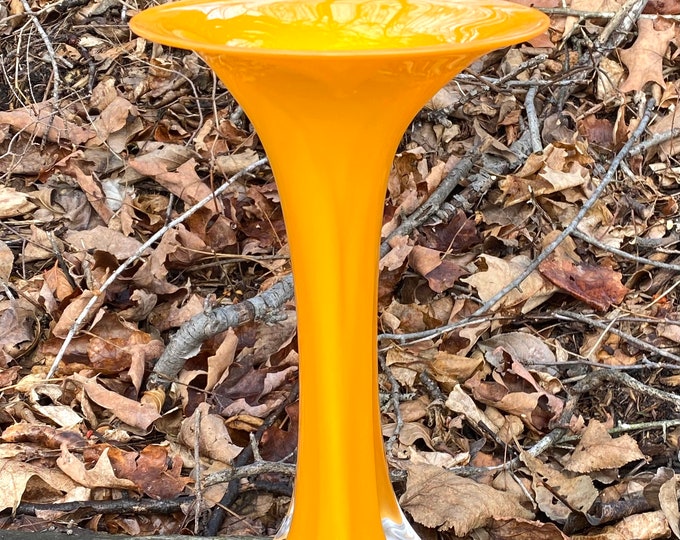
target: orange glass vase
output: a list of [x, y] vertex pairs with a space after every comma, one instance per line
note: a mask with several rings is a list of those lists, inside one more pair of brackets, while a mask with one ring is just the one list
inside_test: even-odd
[[377, 373], [377, 296], [380, 231], [387, 178], [400, 138], [415, 114], [436, 91], [483, 53], [536, 36], [546, 30], [549, 19], [537, 11], [499, 0], [399, 0], [186, 0], [151, 8], [136, 15], [130, 23], [134, 32], [153, 41], [198, 52], [221, 79], [252, 121], [268, 156], [278, 186], [290, 247], [297, 305], [300, 364], [300, 418], [297, 468], [293, 504], [276, 538], [294, 540], [390, 540], [418, 538], [400, 510], [390, 484], [381, 435]]

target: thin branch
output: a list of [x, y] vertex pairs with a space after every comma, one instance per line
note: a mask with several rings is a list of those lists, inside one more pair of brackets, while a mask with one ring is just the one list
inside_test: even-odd
[[680, 265], [677, 265], [654, 260], [647, 258], [634, 255], [627, 252], [610, 246], [576, 229], [572, 232], [572, 236], [575, 236], [583, 240], [588, 243], [615, 255], [635, 262], [647, 266], [651, 266], [665, 269], [680, 273]]
[[527, 91], [524, 104], [527, 117], [528, 128], [530, 133], [531, 139], [532, 149], [534, 153], [540, 153], [543, 149], [543, 144], [541, 139], [540, 126], [535, 101], [539, 87], [533, 86]]
[[629, 343], [654, 354], [680, 364], [680, 356], [674, 354], [662, 349], [611, 326], [611, 321], [607, 323], [579, 314], [561, 310], [554, 311], [554, 316], [563, 320], [570, 320], [583, 323], [611, 333], [620, 337]]
[[614, 178], [617, 170], [635, 142], [641, 135], [651, 119], [655, 101], [652, 97], [646, 104], [644, 113], [637, 127], [630, 138], [613, 159], [607, 172], [598, 186], [585, 202], [576, 216], [554, 241], [549, 244], [526, 268], [523, 272], [489, 299], [465, 320], [426, 331], [404, 334], [383, 334], [379, 336], [380, 340], [391, 339], [401, 344], [408, 343], [413, 343], [423, 340], [432, 338], [468, 324], [470, 319], [484, 315], [500, 300], [507, 294], [519, 286], [542, 262], [548, 258], [567, 236], [573, 233], [578, 225], [588, 212], [599, 199], [606, 188]]
[[267, 163], [267, 157], [255, 162], [237, 173], [203, 199], [194, 205], [178, 217], [157, 231], [131, 256], [116, 269], [99, 288], [88, 302], [74, 322], [55, 358], [46, 377], [47, 379], [51, 379], [56, 371], [69, 345], [86, 320], [91, 310], [101, 296], [130, 265], [142, 256], [144, 252], [149, 248], [169, 230], [182, 223], [201, 208], [225, 191], [232, 183]]
[[[57, 58], [54, 48], [48, 35], [42, 26], [38, 18], [33, 12], [28, 0], [20, 0], [26, 14], [31, 20], [46, 47], [49, 59], [52, 66], [52, 98], [53, 102], [52, 106], [52, 110], [45, 133], [49, 133], [53, 122], [56, 115], [59, 102], [61, 84], [61, 80]], [[47, 138], [44, 138], [42, 144], [41, 149], [43, 148]]]
[[591, 371], [585, 378], [575, 384], [571, 390], [575, 393], [582, 394], [593, 390], [607, 383], [617, 383], [627, 387], [639, 393], [661, 401], [667, 402], [673, 405], [676, 409], [680, 409], [680, 395], [675, 394], [659, 390], [643, 383], [625, 373], [618, 371], [604, 370]]

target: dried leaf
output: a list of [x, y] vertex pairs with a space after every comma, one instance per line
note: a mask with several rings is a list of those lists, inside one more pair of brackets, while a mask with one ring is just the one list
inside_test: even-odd
[[98, 383], [93, 378], [84, 382], [83, 387], [88, 396], [96, 403], [112, 412], [117, 417], [128, 425], [142, 430], [146, 430], [161, 416], [155, 408], [151, 405], [145, 405], [116, 393], [105, 388]]
[[[481, 256], [482, 270], [466, 278], [460, 278], [464, 282], [476, 288], [482, 301], [485, 302], [520, 275], [530, 262], [526, 256], [517, 256], [508, 261], [486, 254]], [[534, 271], [521, 283], [519, 287], [513, 290], [497, 303], [496, 308], [510, 308], [522, 304], [521, 313], [527, 313], [549, 299], [558, 289], [542, 277], [538, 271]]]
[[478, 483], [471, 479], [460, 477], [444, 469], [428, 465], [411, 465], [408, 470], [408, 479], [405, 493], [400, 498], [401, 507], [409, 512], [415, 521], [430, 528], [437, 528], [443, 531], [452, 530], [456, 536], [464, 536], [474, 529], [490, 525], [493, 519], [512, 518], [532, 519], [533, 515], [520, 504], [515, 496]]
[[2, 219], [19, 216], [30, 212], [36, 208], [34, 204], [30, 202], [27, 194], [18, 191], [13, 188], [4, 186], [0, 186], [0, 219]]
[[12, 270], [14, 262], [14, 257], [13, 253], [6, 243], [0, 240], [0, 282], [6, 282], [9, 280]]
[[99, 487], [119, 489], [136, 489], [135, 483], [130, 480], [116, 477], [108, 455], [109, 448], [105, 448], [95, 465], [89, 469], [85, 469], [85, 464], [81, 461], [65, 447], [62, 447], [61, 455], [57, 460], [58, 467], [67, 475], [80, 485], [90, 488], [95, 488]]
[[51, 492], [56, 499], [64, 493], [73, 490], [77, 485], [61, 471], [35, 464], [14, 460], [0, 459], [0, 512], [11, 508], [14, 512], [22, 500], [29, 503], [36, 494], [41, 498], [37, 500], [44, 500]]
[[583, 263], [577, 265], [565, 258], [551, 257], [540, 264], [539, 271], [554, 284], [578, 299], [599, 310], [605, 311], [613, 304], [620, 304], [630, 290], [621, 283], [622, 274], [606, 267], [596, 266]]
[[55, 115], [54, 105], [50, 100], [26, 107], [15, 109], [11, 111], [0, 111], [0, 125], [5, 124], [11, 126], [14, 130], [29, 133], [38, 138], [45, 138], [52, 142], [60, 142], [69, 141], [75, 145], [80, 145], [95, 137], [96, 133], [92, 128], [79, 126], [62, 118], [59, 114]]
[[[198, 447], [202, 455], [209, 457], [227, 464], [231, 464], [233, 459], [240, 453], [241, 448], [231, 442], [231, 438], [222, 417], [209, 413], [210, 407], [207, 403], [200, 403], [191, 417], [186, 418], [182, 423], [179, 435], [180, 441], [189, 448]], [[196, 415], [200, 416], [198, 434], [196, 430]]]
[[420, 246], [414, 246], [409, 255], [409, 263], [412, 268], [427, 280], [430, 287], [434, 292], [441, 293], [453, 286], [459, 277], [468, 273], [466, 269], [451, 261], [443, 258], [444, 254], [438, 251]]
[[604, 424], [595, 420], [591, 420], [583, 433], [580, 441], [573, 453], [566, 462], [565, 468], [573, 472], [588, 473], [608, 469], [615, 469], [623, 466], [633, 461], [646, 459], [633, 438], [626, 434], [620, 436], [614, 439], [610, 436]]
[[627, 78], [619, 88], [619, 92], [641, 91], [648, 82], [655, 82], [664, 88], [665, 84], [663, 73], [663, 59], [670, 43], [675, 38], [675, 27], [674, 23], [658, 18], [650, 19], [641, 17], [638, 21], [638, 36], [633, 46], [628, 49], [620, 51], [620, 56], [629, 73]]

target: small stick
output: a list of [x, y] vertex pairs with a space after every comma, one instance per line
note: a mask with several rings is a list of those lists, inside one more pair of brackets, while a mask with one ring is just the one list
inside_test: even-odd
[[[641, 135], [651, 119], [655, 100], [651, 97], [646, 105], [643, 116], [630, 138], [613, 159], [607, 172], [600, 183], [583, 205], [579, 212], [569, 224], [527, 267], [523, 272], [471, 314], [469, 318], [478, 317], [486, 313], [500, 300], [507, 294], [519, 286], [542, 262], [548, 258], [567, 236], [573, 233], [578, 225], [592, 207], [599, 199], [606, 188], [614, 178], [617, 170], [635, 142]], [[380, 335], [379, 340], [392, 339], [402, 344], [409, 342], [414, 343], [426, 339], [430, 339], [469, 323], [465, 320], [430, 330], [410, 334], [388, 335]]]
[[535, 101], [538, 90], [538, 86], [532, 86], [526, 93], [524, 105], [527, 117], [528, 127], [530, 133], [532, 149], [534, 153], [540, 153], [543, 149], [543, 145], [540, 132], [540, 125], [536, 109]]
[[[49, 124], [46, 133], [50, 131], [51, 125], [56, 114], [60, 95], [60, 90], [61, 78], [54, 48], [48, 35], [42, 26], [38, 18], [33, 12], [28, 0], [20, 0], [26, 14], [31, 20], [46, 47], [52, 68], [53, 72], [52, 93], [53, 107], [53, 111], [50, 117]], [[47, 139], [46, 137], [43, 141], [43, 146]]]
[[676, 409], [680, 409], [680, 396], [678, 395], [654, 388], [641, 382], [627, 374], [622, 372], [603, 369], [591, 372], [573, 386], [572, 391], [579, 394], [585, 393], [595, 389], [607, 383], [618, 383], [640, 393], [659, 400], [667, 402], [673, 405]]
[[631, 254], [622, 250], [612, 247], [576, 229], [572, 232], [572, 236], [575, 236], [594, 246], [621, 257], [647, 266], [652, 266], [669, 270], [680, 273], [680, 265], [671, 264], [653, 260]]
[[396, 379], [387, 365], [384, 355], [380, 354], [379, 357], [379, 362], [383, 373], [387, 378], [391, 386], [391, 402], [395, 415], [395, 420], [396, 424], [394, 432], [389, 438], [386, 444], [386, 451], [389, 456], [393, 456], [393, 448], [398, 439], [404, 424], [400, 409], [400, 386]]
[[642, 349], [646, 350], [664, 358], [666, 358], [680, 364], [680, 356], [671, 353], [624, 332], [615, 328], [611, 327], [611, 324], [606, 324], [597, 320], [578, 314], [561, 310], [557, 310], [553, 314], [558, 318], [576, 321], [601, 329], [616, 335], [628, 342]]
[[58, 367], [69, 345], [81, 327], [99, 298], [132, 263], [141, 257], [143, 253], [165, 234], [170, 229], [180, 224], [227, 189], [236, 180], [262, 166], [268, 162], [267, 157], [257, 161], [235, 174], [224, 183], [190, 208], [181, 215], [157, 231], [131, 256], [116, 269], [99, 288], [88, 302], [74, 322], [55, 358], [46, 377], [48, 379], [52, 378]]

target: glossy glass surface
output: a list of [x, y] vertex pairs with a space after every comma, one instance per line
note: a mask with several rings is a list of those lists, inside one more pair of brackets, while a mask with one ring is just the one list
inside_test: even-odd
[[277, 538], [294, 540], [412, 540], [418, 538], [400, 511], [390, 484], [382, 442], [377, 381], [377, 316], [378, 256], [383, 205], [389, 169], [402, 134], [423, 104], [442, 86], [477, 57], [493, 49], [535, 36], [545, 30], [549, 19], [538, 12], [502, 1], [445, 1], [351, 0], [319, 1], [305, 0], [241, 1], [189, 0], [152, 8], [132, 18], [131, 29], [146, 38], [199, 52], [242, 106], [264, 145], [276, 180], [284, 212], [295, 283], [300, 361], [300, 425], [294, 502]]
[[133, 19], [132, 27], [138, 33], [159, 42], [200, 51], [225, 53], [232, 49], [250, 49], [254, 54], [289, 53], [350, 54], [403, 53], [405, 49], [455, 48], [459, 52], [486, 51], [516, 42], [545, 29], [545, 16], [516, 4], [484, 1], [473, 3], [467, 0], [338, 0], [310, 1], [288, 0], [278, 1], [256, 0], [247, 2], [230, 0], [187, 0], [147, 10]]

